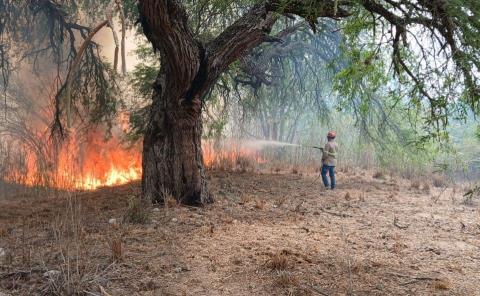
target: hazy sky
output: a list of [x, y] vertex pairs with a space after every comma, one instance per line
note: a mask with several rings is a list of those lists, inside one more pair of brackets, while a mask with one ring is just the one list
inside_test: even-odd
[[[110, 28], [105, 27], [96, 34], [94, 40], [103, 46], [102, 49], [102, 53], [109, 61], [113, 63], [115, 45], [112, 33]], [[138, 62], [138, 60], [135, 55], [133, 51], [137, 48], [137, 44], [141, 38], [145, 38], [142, 36], [135, 36], [135, 30], [128, 30], [126, 34], [126, 57], [127, 71], [131, 71]], [[120, 43], [121, 40], [121, 28], [120, 24], [116, 24], [115, 27], [118, 37]], [[118, 69], [121, 70], [121, 58], [119, 55], [119, 62]]]

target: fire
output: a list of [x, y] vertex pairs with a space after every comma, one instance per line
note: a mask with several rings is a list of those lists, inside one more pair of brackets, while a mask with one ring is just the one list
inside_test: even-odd
[[[34, 153], [27, 153], [24, 164], [25, 169], [15, 171], [10, 174], [9, 181], [35, 186], [46, 186], [69, 190], [94, 190], [101, 187], [120, 185], [141, 179], [142, 169], [141, 146], [126, 147], [116, 136], [106, 140], [103, 132], [88, 132], [86, 136], [70, 136], [68, 141], [62, 144], [48, 165], [42, 164]], [[260, 164], [265, 162], [258, 150], [230, 141], [215, 145], [209, 141], [205, 141], [202, 146], [205, 168], [232, 169], [251, 167], [255, 164]]]
[[258, 149], [254, 149], [252, 148], [233, 141], [229, 141], [215, 145], [214, 143], [207, 141], [202, 144], [204, 165], [208, 168], [234, 168], [240, 166], [244, 167], [253, 164], [262, 164], [266, 162], [264, 158], [260, 153]]
[[70, 190], [93, 190], [101, 187], [125, 184], [140, 179], [142, 174], [141, 157], [141, 150], [139, 144], [128, 148], [117, 138], [104, 139], [102, 132], [89, 132], [81, 141], [75, 134], [69, 137], [49, 160], [48, 166], [45, 161], [26, 148], [25, 170], [11, 172], [7, 180], [33, 186], [38, 185]]
[[128, 149], [116, 138], [105, 140], [100, 133], [89, 133], [85, 141], [78, 145], [76, 141], [69, 143], [60, 155], [57, 172], [63, 188], [68, 188], [92, 190], [101, 187], [119, 185], [140, 179], [142, 171], [141, 164], [141, 154], [139, 146], [131, 147]]

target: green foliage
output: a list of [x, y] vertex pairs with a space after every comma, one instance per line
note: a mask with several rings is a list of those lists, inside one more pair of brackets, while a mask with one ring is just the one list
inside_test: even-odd
[[152, 51], [151, 46], [142, 42], [135, 51], [136, 56], [140, 61], [135, 67], [133, 71], [130, 74], [130, 80], [136, 95], [140, 96], [146, 100], [150, 100], [153, 94], [153, 85], [158, 74], [160, 63], [159, 56]]
[[[344, 49], [350, 60], [349, 67], [337, 75], [337, 89], [345, 99], [341, 107], [346, 107], [353, 102], [352, 97], [360, 101], [358, 109], [360, 115], [368, 112], [368, 99], [364, 93], [374, 93], [382, 102], [393, 96], [400, 102], [400, 108], [409, 107], [408, 114], [415, 117], [407, 120], [422, 124], [423, 132], [418, 138], [420, 142], [427, 142], [432, 138], [443, 141], [449, 140], [446, 130], [450, 120], [464, 119], [468, 117], [468, 108], [474, 112], [478, 113], [478, 102], [480, 98], [479, 71], [480, 52], [479, 47], [480, 42], [478, 20], [472, 16], [480, 13], [478, 4], [473, 1], [456, 0], [447, 2], [433, 1], [420, 4], [425, 6], [425, 10], [420, 12], [411, 1], [401, 2], [377, 1], [384, 11], [379, 13], [383, 18], [371, 12], [371, 8], [365, 5], [371, 1], [359, 1], [359, 5], [351, 10], [352, 16], [341, 21], [345, 40]], [[389, 12], [399, 19], [403, 18], [403, 22], [397, 23], [387, 16]], [[427, 29], [429, 21], [442, 23]], [[435, 11], [429, 16], [428, 10]], [[442, 19], [436, 14], [442, 13]]]

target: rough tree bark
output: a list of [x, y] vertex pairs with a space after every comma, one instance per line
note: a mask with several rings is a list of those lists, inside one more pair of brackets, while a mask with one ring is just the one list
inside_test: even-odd
[[[204, 44], [195, 39], [188, 25], [186, 12], [178, 0], [140, 0], [139, 5], [140, 19], [145, 35], [160, 54], [161, 67], [154, 88], [153, 102], [144, 140], [142, 189], [144, 198], [162, 203], [166, 194], [172, 195], [181, 203], [193, 205], [202, 205], [214, 201], [206, 184], [201, 145], [202, 125], [201, 119], [202, 98], [219, 76], [233, 62], [246, 53], [250, 49], [266, 41], [276, 41], [268, 35], [273, 25], [278, 18], [278, 14], [270, 12], [279, 8], [275, 1], [256, 6], [235, 22], [210, 43]], [[316, 16], [325, 16], [334, 17], [334, 1], [322, 1], [323, 5], [321, 10], [316, 12]], [[298, 10], [294, 6], [282, 8], [284, 13], [295, 13], [302, 14], [304, 10]]]

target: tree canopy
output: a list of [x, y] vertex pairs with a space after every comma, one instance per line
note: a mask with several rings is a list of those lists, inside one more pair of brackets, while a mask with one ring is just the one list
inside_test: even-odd
[[[341, 73], [343, 93], [354, 94], [360, 84], [373, 87], [380, 82], [378, 74], [389, 77], [386, 92], [395, 92], [398, 99], [406, 100], [414, 107], [425, 110], [424, 119], [430, 133], [435, 134], [453, 118], [465, 118], [469, 112], [478, 113], [479, 89], [480, 40], [479, 5], [475, 0], [435, 1], [411, 1], [401, 0], [375, 1], [371, 0], [335, 1], [206, 1], [155, 1], [150, 11], [144, 10], [151, 2], [140, 1], [139, 12], [134, 1], [123, 1], [121, 12], [125, 14], [129, 25], [134, 26], [138, 19], [144, 24], [143, 32], [163, 55], [162, 62], [167, 66], [177, 58], [184, 56], [168, 52], [170, 42], [183, 42], [183, 51], [204, 55], [212, 70], [195, 82], [196, 88], [206, 87], [228, 69], [233, 61], [252, 53], [251, 49], [264, 42], [278, 43], [283, 39], [270, 32], [279, 19], [293, 18], [291, 31], [303, 20], [315, 31], [328, 18], [337, 20], [338, 30], [346, 37], [342, 47], [349, 56], [349, 67]], [[2, 83], [6, 89], [10, 74], [24, 62], [35, 63], [41, 57], [48, 57], [56, 64], [58, 73], [55, 127], [62, 129], [62, 119], [66, 114], [71, 96], [74, 107], [84, 104], [89, 105], [88, 111], [98, 119], [112, 113], [115, 105], [113, 75], [108, 66], [103, 62], [95, 42], [88, 42], [84, 55], [67, 94], [66, 74], [73, 64], [77, 55], [80, 42], [86, 40], [108, 13], [119, 15], [114, 2], [106, 1], [29, 0], [25, 1], [1, 0], [0, 5], [0, 37], [0, 63]], [[163, 40], [156, 40], [148, 29], [162, 31]], [[174, 25], [180, 29], [173, 40], [171, 30]], [[181, 75], [187, 74], [187, 69], [177, 69]], [[192, 80], [201, 76], [191, 72]]]

